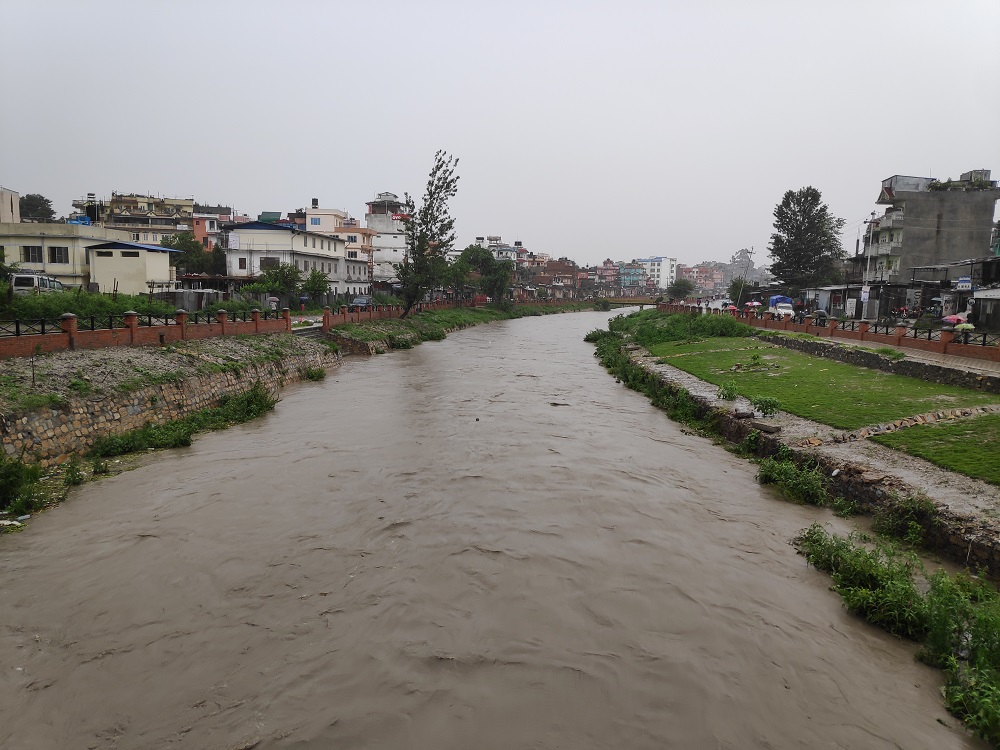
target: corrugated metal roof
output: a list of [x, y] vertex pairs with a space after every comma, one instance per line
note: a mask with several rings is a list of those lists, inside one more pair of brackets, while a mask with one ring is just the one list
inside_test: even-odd
[[178, 253], [183, 251], [158, 245], [151, 245], [139, 243], [120, 241], [112, 241], [88, 246], [91, 249], [139, 249], [154, 252]]

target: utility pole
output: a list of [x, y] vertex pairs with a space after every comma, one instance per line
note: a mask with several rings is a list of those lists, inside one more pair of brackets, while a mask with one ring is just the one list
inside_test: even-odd
[[744, 269], [743, 275], [741, 277], [741, 282], [738, 295], [735, 304], [738, 311], [740, 308], [740, 304], [743, 290], [745, 286], [746, 278], [752, 259], [754, 252], [753, 246], [752, 245], [747, 255], [747, 263]]
[[869, 233], [868, 242], [866, 245], [866, 268], [862, 286], [862, 293], [864, 297], [862, 317], [867, 319], [867, 314], [870, 301], [870, 267], [873, 231], [875, 221], [876, 211], [871, 211], [871, 219], [867, 222], [869, 225]]

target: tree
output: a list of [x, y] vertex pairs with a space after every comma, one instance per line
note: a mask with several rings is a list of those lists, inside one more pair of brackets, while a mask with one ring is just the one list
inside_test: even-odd
[[400, 294], [404, 309], [401, 317], [405, 318], [415, 304], [421, 301], [430, 290], [443, 283], [448, 273], [448, 266], [445, 256], [455, 241], [454, 220], [449, 214], [447, 202], [457, 194], [458, 176], [454, 173], [459, 161], [440, 149], [435, 155], [434, 164], [429, 175], [422, 204], [418, 211], [411, 196], [406, 193], [404, 204], [407, 251], [403, 263], [395, 265], [401, 286]]
[[302, 291], [309, 295], [314, 301], [318, 300], [319, 296], [325, 294], [329, 291], [329, 280], [327, 274], [314, 268], [302, 283]]
[[737, 305], [741, 304], [742, 298], [747, 296], [749, 286], [746, 279], [742, 276], [733, 279], [727, 289], [727, 297]]
[[264, 270], [258, 278], [257, 282], [264, 285], [269, 292], [293, 296], [297, 294], [302, 281], [301, 276], [301, 271], [292, 264], [281, 263], [277, 267]]
[[476, 285], [484, 295], [492, 299], [492, 303], [502, 309], [510, 308], [510, 301], [508, 297], [508, 290], [514, 277], [514, 263], [509, 260], [499, 260], [488, 250], [478, 245], [470, 245], [463, 251], [459, 260], [455, 264], [475, 271], [480, 275]]
[[788, 190], [774, 210], [775, 223], [769, 247], [773, 261], [771, 271], [794, 294], [805, 288], [819, 286], [836, 280], [839, 274], [839, 264], [845, 256], [840, 237], [845, 221], [832, 215], [827, 205], [822, 202], [820, 192], [810, 185], [797, 191]]
[[694, 283], [687, 279], [677, 279], [667, 287], [667, 296], [672, 299], [685, 299], [690, 296], [694, 289]]
[[216, 275], [225, 275], [227, 271], [225, 250], [216, 246], [210, 253], [195, 238], [192, 232], [180, 232], [171, 236], [166, 236], [160, 241], [161, 246], [180, 251], [179, 253], [172, 253], [170, 260], [171, 265], [182, 268], [186, 273], [198, 273]]
[[19, 210], [22, 221], [28, 220], [39, 222], [50, 222], [56, 217], [50, 200], [39, 194], [28, 194], [19, 197]]

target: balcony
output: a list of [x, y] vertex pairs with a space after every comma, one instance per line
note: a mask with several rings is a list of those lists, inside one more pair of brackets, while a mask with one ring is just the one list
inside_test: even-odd
[[879, 219], [879, 230], [895, 227], [903, 226], [904, 216], [903, 212], [894, 211], [887, 214]]
[[898, 254], [901, 252], [902, 244], [902, 240], [898, 239], [889, 241], [876, 243], [865, 247], [864, 255], [879, 256]]

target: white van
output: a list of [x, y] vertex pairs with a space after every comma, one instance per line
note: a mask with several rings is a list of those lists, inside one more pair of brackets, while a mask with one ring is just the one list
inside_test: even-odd
[[13, 273], [10, 278], [10, 284], [14, 294], [24, 295], [64, 291], [65, 289], [64, 285], [54, 278], [38, 274], [20, 273]]

